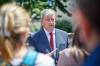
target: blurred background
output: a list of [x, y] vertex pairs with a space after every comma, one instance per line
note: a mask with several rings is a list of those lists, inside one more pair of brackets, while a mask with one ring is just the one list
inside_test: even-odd
[[70, 43], [72, 40], [73, 35], [73, 31], [74, 31], [72, 27], [73, 23], [73, 21], [71, 17], [72, 17], [71, 13], [72, 13], [73, 10], [72, 10], [74, 6], [73, 2], [71, 1], [73, 0], [0, 0], [0, 8], [3, 4], [10, 3], [18, 3], [16, 4], [23, 7], [30, 13], [32, 20], [31, 31], [34, 32], [38, 31], [40, 29], [41, 25], [40, 22], [41, 22], [40, 18], [41, 20], [41, 11], [46, 8], [50, 8], [55, 10], [57, 14], [57, 16], [56, 23], [57, 21], [56, 28], [57, 28], [61, 29], [67, 32], [68, 32], [69, 40]]

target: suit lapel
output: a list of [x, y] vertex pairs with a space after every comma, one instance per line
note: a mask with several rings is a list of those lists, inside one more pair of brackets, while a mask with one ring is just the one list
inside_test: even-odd
[[41, 34], [43, 40], [41, 41], [44, 43], [45, 49], [46, 52], [50, 52], [51, 50], [48, 39], [45, 32], [43, 28], [42, 27]]
[[60, 37], [58, 30], [56, 28], [55, 32], [55, 36], [56, 42], [56, 48], [60, 49], [59, 48], [59, 45], [61, 40]]
[[56, 50], [56, 55], [55, 59], [58, 60], [59, 56], [59, 52], [60, 40], [61, 40], [60, 37], [59, 32], [56, 28], [55, 30], [55, 34], [56, 44], [56, 48], [58, 48], [57, 52]]

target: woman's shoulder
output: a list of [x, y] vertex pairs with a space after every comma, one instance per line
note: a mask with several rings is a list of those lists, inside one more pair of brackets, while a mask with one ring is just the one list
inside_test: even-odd
[[76, 56], [77, 53], [82, 52], [81, 49], [80, 49], [76, 47], [69, 47], [71, 48], [67, 48], [61, 51], [60, 54], [64, 54], [68, 56], [72, 56], [74, 53]]
[[72, 48], [67, 48], [63, 50], [60, 52], [60, 56], [62, 54], [66, 56], [71, 56], [72, 54]]
[[58, 66], [79, 66], [78, 62], [77, 64], [73, 56], [72, 51], [73, 48], [68, 48], [64, 49], [64, 50], [60, 52], [60, 57], [58, 61]]
[[[28, 53], [31, 52], [31, 55], [29, 56], [35, 56], [36, 57], [35, 66], [55, 66], [54, 61], [51, 57], [39, 52], [35, 51], [35, 49], [33, 48], [29, 48]], [[32, 54], [36, 54], [36, 56], [34, 55]]]

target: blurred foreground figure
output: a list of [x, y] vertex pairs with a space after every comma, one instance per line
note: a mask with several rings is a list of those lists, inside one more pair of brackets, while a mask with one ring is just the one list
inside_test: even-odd
[[88, 51], [89, 53], [90, 51], [90, 55], [84, 63], [83, 66], [100, 66], [100, 0], [76, 0], [76, 1], [78, 8], [77, 7], [75, 11], [74, 9], [73, 16], [75, 18], [76, 22], [80, 27], [81, 31], [80, 29], [81, 35], [81, 37], [85, 43], [86, 43], [88, 48], [89, 48]]
[[9, 66], [7, 65], [12, 66], [25, 66], [23, 65], [27, 66], [25, 65], [30, 66], [55, 66], [54, 63], [53, 59], [43, 54], [39, 53], [35, 51], [31, 48], [28, 47], [26, 42], [28, 35], [30, 31], [30, 18], [28, 13], [22, 8], [15, 5], [7, 4], [8, 5], [4, 5], [1, 7], [0, 14], [0, 45], [1, 55], [3, 59], [4, 62], [3, 63], [1, 66]]
[[86, 46], [88, 45], [84, 44], [85, 43], [81, 41], [80, 38], [80, 30], [78, 27], [75, 31], [72, 43], [72, 46], [68, 48], [63, 50], [63, 51], [60, 52], [60, 57], [58, 61], [58, 66], [81, 66], [83, 62], [89, 54], [87, 51], [87, 50]]

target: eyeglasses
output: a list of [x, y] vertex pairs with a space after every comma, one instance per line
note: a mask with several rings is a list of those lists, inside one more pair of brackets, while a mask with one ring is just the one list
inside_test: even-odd
[[55, 19], [53, 18], [47, 18], [46, 21], [55, 21]]

